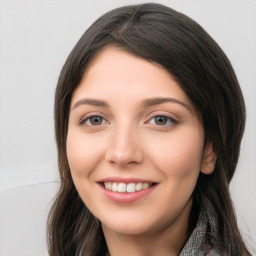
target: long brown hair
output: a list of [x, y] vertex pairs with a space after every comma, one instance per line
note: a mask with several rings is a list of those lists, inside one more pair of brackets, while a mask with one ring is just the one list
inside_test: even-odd
[[98, 51], [107, 45], [115, 45], [135, 55], [150, 61], [158, 63], [170, 72], [190, 99], [202, 117], [206, 139], [212, 142], [214, 149], [218, 156], [214, 172], [208, 176], [200, 174], [193, 196], [198, 206], [202, 206], [202, 197], [207, 197], [215, 207], [219, 225], [219, 242], [217, 246], [228, 255], [250, 255], [243, 242], [238, 228], [229, 191], [229, 184], [235, 171], [239, 155], [241, 139], [244, 131], [245, 119], [245, 107], [243, 97], [235, 74], [229, 60], [214, 40], [194, 21], [188, 17], [168, 7], [158, 4], [142, 4], [117, 8], [105, 14], [92, 24], [78, 42], [70, 54], [61, 72], [56, 90], [55, 105], [55, 129], [58, 152], [58, 159], [60, 179], [60, 187], [50, 212], [48, 220], [48, 240], [49, 252], [51, 256], [106, 255], [107, 249], [100, 223], [90, 212], [79, 197], [72, 180], [66, 153], [66, 141], [68, 126], [69, 111], [71, 98], [85, 71], [88, 64]]

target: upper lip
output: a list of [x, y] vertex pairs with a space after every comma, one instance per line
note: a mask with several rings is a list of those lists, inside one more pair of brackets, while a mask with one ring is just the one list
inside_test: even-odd
[[135, 178], [131, 178], [115, 177], [106, 177], [108, 178], [104, 178], [97, 181], [98, 183], [107, 182], [111, 182], [124, 183], [128, 183], [126, 184], [131, 183], [157, 183], [157, 182], [147, 179]]

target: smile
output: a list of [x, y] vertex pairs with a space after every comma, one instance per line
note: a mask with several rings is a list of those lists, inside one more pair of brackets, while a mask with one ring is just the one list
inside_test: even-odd
[[122, 193], [135, 193], [133, 192], [144, 190], [149, 188], [152, 187], [152, 183], [144, 183], [140, 182], [136, 183], [131, 183], [125, 184], [127, 183], [108, 182], [104, 182], [104, 188], [110, 191]]
[[134, 179], [112, 178], [108, 178], [104, 180], [102, 180], [97, 182], [99, 186], [99, 187], [105, 196], [115, 202], [120, 203], [131, 203], [141, 199], [148, 196], [148, 195], [152, 193], [159, 184], [151, 181]]

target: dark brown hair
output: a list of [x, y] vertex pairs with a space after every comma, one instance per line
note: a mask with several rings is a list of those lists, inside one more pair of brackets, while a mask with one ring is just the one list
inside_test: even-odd
[[90, 212], [79, 197], [72, 180], [66, 153], [66, 141], [68, 126], [69, 111], [72, 94], [79, 83], [89, 63], [99, 50], [108, 45], [115, 45], [139, 57], [159, 64], [170, 72], [193, 103], [202, 118], [207, 140], [212, 142], [214, 149], [218, 156], [214, 172], [208, 176], [200, 174], [193, 196], [199, 207], [201, 207], [203, 196], [208, 198], [215, 208], [219, 223], [219, 237], [217, 246], [228, 255], [250, 255], [243, 242], [238, 228], [229, 192], [229, 184], [235, 171], [238, 159], [245, 122], [245, 107], [242, 94], [235, 74], [229, 60], [214, 40], [194, 21], [188, 17], [168, 7], [158, 4], [142, 4], [117, 8], [105, 14], [92, 24], [78, 42], [70, 54], [61, 72], [56, 90], [55, 105], [55, 129], [58, 152], [58, 159], [60, 179], [60, 187], [49, 215], [48, 222], [48, 240], [49, 252], [51, 256], [106, 255], [107, 249], [99, 221]]

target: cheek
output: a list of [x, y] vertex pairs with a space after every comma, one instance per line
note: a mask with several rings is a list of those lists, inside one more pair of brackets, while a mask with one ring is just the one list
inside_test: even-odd
[[164, 175], [169, 176], [176, 176], [181, 178], [195, 174], [197, 177], [200, 168], [202, 157], [204, 141], [203, 132], [199, 129], [200, 130], [190, 129], [180, 129], [161, 138], [151, 137], [151, 140], [148, 140], [148, 144], [146, 147], [148, 150], [148, 154], [153, 163], [157, 166], [157, 169], [161, 170]]
[[[154, 141], [153, 137], [147, 146], [149, 158], [157, 170], [162, 174], [163, 180], [163, 188], [166, 193], [162, 193], [158, 200], [160, 205], [166, 206], [167, 218], [172, 213], [174, 218], [179, 214], [190, 199], [196, 185], [196, 184], [200, 170], [201, 161], [203, 149], [203, 134], [196, 131], [186, 131], [188, 132], [176, 133], [171, 133], [164, 139], [159, 139]], [[169, 201], [169, 205], [165, 203]]]
[[77, 132], [70, 132], [67, 136], [67, 156], [70, 168], [73, 178], [78, 177], [89, 177], [94, 168], [97, 164], [100, 158], [101, 154], [101, 152], [100, 143], [92, 143], [92, 141], [82, 134]]

